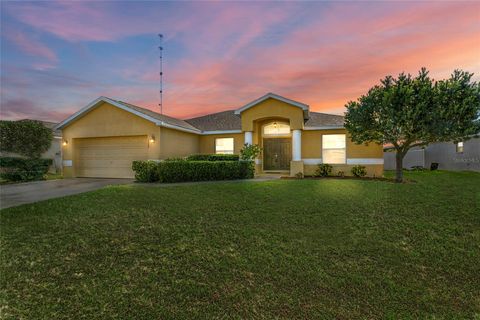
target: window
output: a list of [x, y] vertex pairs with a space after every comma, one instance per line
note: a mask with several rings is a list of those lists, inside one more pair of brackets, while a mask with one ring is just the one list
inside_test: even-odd
[[216, 139], [215, 140], [215, 153], [218, 154], [233, 154], [234, 152], [234, 138], [218, 138]]
[[329, 135], [322, 135], [322, 162], [329, 164], [342, 164], [346, 163], [346, 134], [331, 134]]
[[263, 127], [263, 135], [266, 136], [283, 136], [290, 135], [290, 127], [288, 124], [282, 123], [274, 122], [268, 124]]
[[463, 153], [464, 151], [464, 144], [463, 142], [460, 142], [456, 143], [456, 152], [459, 153]]

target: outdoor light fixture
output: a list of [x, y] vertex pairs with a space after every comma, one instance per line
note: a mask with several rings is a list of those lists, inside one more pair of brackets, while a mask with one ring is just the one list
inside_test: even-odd
[[64, 146], [68, 145], [68, 141], [65, 139], [64, 141], [63, 139], [62, 145]]
[[155, 138], [154, 135], [151, 135], [149, 141], [150, 143], [154, 143], [155, 142]]
[[275, 122], [273, 124], [275, 129], [276, 127], [277, 129], [277, 123]]

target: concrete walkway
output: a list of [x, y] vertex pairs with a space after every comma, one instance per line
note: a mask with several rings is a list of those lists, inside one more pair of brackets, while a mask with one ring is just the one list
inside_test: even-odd
[[2, 185], [0, 187], [0, 208], [6, 208], [34, 202], [76, 194], [99, 189], [105, 186], [109, 185], [128, 184], [134, 181], [131, 179], [108, 179], [86, 178], [75, 178], [71, 179], [64, 179], [44, 181], [40, 181]]

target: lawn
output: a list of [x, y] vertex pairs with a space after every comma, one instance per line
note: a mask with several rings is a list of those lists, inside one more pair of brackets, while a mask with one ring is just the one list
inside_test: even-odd
[[256, 318], [335, 318], [339, 319], [378, 318], [480, 318], [480, 173], [406, 172], [417, 183], [397, 184], [381, 181], [335, 180], [282, 180], [263, 182], [238, 182], [191, 185], [163, 188], [137, 185], [108, 187], [98, 191], [1, 210], [1, 318], [48, 319], [133, 319]]

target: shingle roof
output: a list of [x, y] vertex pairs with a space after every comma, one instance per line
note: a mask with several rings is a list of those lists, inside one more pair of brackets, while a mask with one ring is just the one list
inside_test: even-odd
[[156, 119], [172, 125], [196, 131], [198, 131], [198, 129], [187, 122], [183, 120], [164, 115], [158, 113], [151, 110], [140, 107], [122, 101], [111, 99], [127, 107], [135, 110]]
[[[241, 116], [237, 114], [239, 109], [233, 110], [228, 110], [189, 119], [183, 120], [160, 114], [151, 110], [147, 109], [125, 102], [105, 97], [99, 97], [88, 105], [56, 126], [55, 129], [61, 129], [76, 118], [87, 112], [92, 108], [96, 106], [101, 102], [106, 102], [136, 114], [160, 125], [175, 127], [179, 130], [185, 130], [189, 132], [200, 133], [203, 131], [220, 131], [241, 130]], [[305, 116], [309, 117], [305, 124], [305, 128], [319, 128], [344, 126], [344, 116], [313, 112], [308, 112], [308, 110], [304, 110]]]
[[315, 112], [310, 112], [309, 115], [309, 119], [305, 122], [305, 127], [320, 127], [339, 126], [343, 126], [344, 124], [344, 117], [339, 115], [328, 114]]
[[203, 131], [229, 130], [241, 130], [241, 119], [239, 115], [235, 115], [234, 112], [236, 110], [229, 110], [225, 111], [207, 115], [185, 120], [185, 121], [189, 123], [195, 127]]

